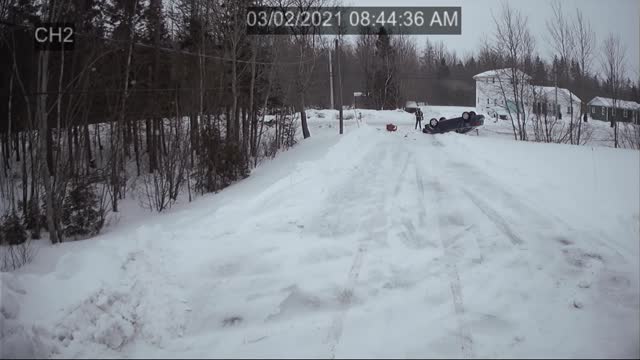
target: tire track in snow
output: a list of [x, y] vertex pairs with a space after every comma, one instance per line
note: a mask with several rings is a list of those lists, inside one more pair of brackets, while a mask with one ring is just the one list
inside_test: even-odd
[[[334, 316], [328, 333], [327, 340], [329, 347], [329, 358], [334, 359], [336, 356], [336, 348], [340, 343], [344, 327], [344, 322], [353, 301], [353, 294], [362, 266], [364, 257], [368, 251], [366, 239], [373, 238], [375, 231], [365, 223], [364, 228], [368, 231], [367, 235], [359, 240], [358, 249], [348, 274], [346, 285], [340, 296], [340, 302], [342, 307]], [[389, 195], [384, 182], [380, 183], [380, 175], [391, 173], [385, 169], [375, 169], [375, 181], [367, 183], [373, 188], [382, 190], [382, 194], [371, 193], [372, 197], [378, 196], [384, 198], [384, 207], [378, 211], [383, 211], [386, 215], [389, 203]], [[394, 160], [387, 150], [384, 162], [385, 166], [393, 166]], [[406, 156], [404, 165], [395, 182], [398, 183], [400, 178], [406, 170], [409, 160], [409, 156]], [[385, 220], [382, 237], [386, 238], [388, 230], [387, 221], [388, 216], [384, 216]], [[368, 217], [369, 220], [374, 217], [376, 213], [372, 213]], [[374, 160], [383, 158], [381, 156], [373, 157]], [[378, 146], [377, 150], [382, 151], [382, 146]], [[395, 154], [401, 154], [402, 152], [396, 150]], [[394, 191], [400, 191], [397, 186]]]
[[[511, 201], [510, 207], [516, 210], [523, 210], [536, 215], [536, 219], [542, 219], [541, 215], [523, 204], [512, 195], [500, 187], [495, 185], [496, 181], [490, 181], [489, 175], [479, 169], [474, 165], [466, 162], [462, 162], [458, 159], [452, 159], [448, 151], [442, 151], [442, 157], [445, 163], [451, 163], [451, 169], [470, 172], [470, 176], [464, 178], [474, 178], [472, 185], [482, 183], [483, 192], [489, 189], [493, 191], [498, 192], [500, 196]], [[523, 239], [513, 228], [504, 217], [500, 215], [496, 209], [472, 191], [468, 189], [469, 184], [458, 184], [458, 187], [465, 196], [504, 236], [508, 238], [512, 245], [516, 246], [521, 250], [526, 250], [526, 243]], [[447, 147], [440, 140], [435, 139], [440, 147]]]
[[[452, 297], [452, 301], [456, 317], [458, 338], [460, 342], [460, 349], [465, 358], [474, 358], [473, 341], [471, 330], [467, 324], [461, 283], [458, 268], [454, 258], [455, 254], [451, 250], [450, 244], [447, 243], [441, 233], [441, 229], [446, 220], [443, 213], [439, 212], [442, 194], [444, 191], [434, 171], [432, 177], [433, 190], [436, 196], [432, 196], [432, 207], [438, 215], [433, 229], [434, 237], [438, 238], [442, 247], [444, 254], [444, 259]], [[424, 201], [428, 201], [424, 185], [424, 179], [422, 175], [423, 168], [420, 164], [420, 159], [416, 160], [416, 170], [415, 174], [420, 196]], [[437, 139], [434, 138], [434, 146], [443, 146]]]
[[[419, 250], [434, 244], [419, 235], [418, 230], [425, 227], [426, 214], [419, 197], [411, 196], [418, 203], [411, 203], [410, 211], [406, 206], [406, 202], [399, 200], [403, 186], [412, 190], [416, 186], [422, 187], [422, 184], [413, 185], [407, 173], [412, 156], [410, 156], [411, 150], [404, 145], [401, 152], [406, 154], [403, 166], [396, 183], [392, 198], [393, 206], [394, 211], [387, 211], [388, 216], [391, 217], [391, 222], [392, 228], [399, 227], [400, 231], [398, 234], [402, 241], [403, 245], [413, 250]], [[417, 209], [417, 216], [411, 213], [412, 209]], [[396, 214], [399, 214], [401, 218], [397, 220]], [[417, 225], [413, 222], [417, 217]], [[395, 211], [396, 207], [400, 211]]]
[[[508, 188], [512, 185], [501, 183], [494, 177], [474, 164], [463, 160], [457, 156], [450, 157], [453, 169], [461, 170], [469, 174], [464, 178], [474, 178], [471, 186], [482, 190], [483, 196], [480, 196], [469, 189], [468, 184], [460, 184], [460, 188], [467, 197], [496, 227], [500, 232], [510, 240], [512, 244], [522, 250], [528, 250], [530, 244], [532, 250], [543, 257], [554, 256], [560, 252], [566, 257], [565, 250], [556, 246], [557, 238], [574, 237], [586, 240], [592, 244], [597, 245], [602, 250], [606, 250], [615, 263], [624, 264], [628, 261], [621, 251], [606, 241], [606, 234], [603, 239], [600, 232], [595, 233], [586, 229], [578, 230], [566, 220], [552, 213], [544, 213], [537, 209], [526, 199], [522, 199]], [[535, 241], [528, 244], [514, 228], [514, 224], [510, 224], [508, 219], [501, 215], [497, 209], [485, 198], [492, 195], [503, 202], [506, 207], [512, 210], [530, 223], [534, 223], [535, 237], [543, 241]], [[531, 261], [533, 257], [528, 252], [521, 252], [519, 257], [525, 261], [526, 276], [535, 277], [536, 273], [532, 268]], [[538, 229], [555, 229], [554, 233], [545, 232]], [[609, 267], [604, 265], [602, 272], [608, 271]], [[589, 279], [595, 278], [595, 273], [592, 269], [592, 274]], [[560, 276], [557, 281], [565, 281]], [[552, 242], [547, 242], [553, 238]]]
[[514, 245], [524, 250], [525, 241], [509, 226], [503, 217], [498, 214], [495, 210], [478, 197], [472, 192], [462, 187], [463, 192], [474, 204], [511, 242]]
[[[402, 165], [402, 170], [400, 171], [399, 180], [400, 180], [404, 179], [404, 175], [406, 172], [409, 163], [410, 157], [406, 155], [405, 159], [403, 167]], [[395, 198], [398, 196], [402, 187], [402, 181], [396, 181], [396, 185], [394, 189], [393, 196]]]
[[[561, 229], [578, 235], [602, 246], [612, 252], [618, 262], [626, 263], [627, 259], [618, 248], [612, 246], [610, 241], [606, 241], [606, 235], [599, 231], [595, 232], [589, 229], [578, 230], [561, 217], [549, 211], [550, 209], [543, 213], [536, 209], [533, 204], [526, 200], [521, 198], [508, 189], [512, 185], [500, 183], [495, 178], [474, 164], [454, 156], [451, 162], [454, 169], [462, 169], [470, 175], [466, 178], [474, 178], [473, 182], [469, 184], [464, 184], [460, 187], [466, 191], [468, 196], [472, 193], [467, 186], [475, 187], [482, 190], [483, 194], [492, 193], [503, 202], [508, 207], [516, 213], [520, 214], [529, 221], [534, 221], [539, 228], [551, 228], [555, 225], [560, 225]], [[511, 228], [504, 217], [499, 216], [493, 207], [488, 204], [488, 202], [475, 194], [469, 197], [479, 209], [493, 222], [503, 223], [499, 227], [506, 228]], [[510, 230], [509, 232], [522, 240], [514, 231]], [[507, 232], [505, 235], [509, 236]]]
[[[474, 178], [470, 185], [475, 188], [470, 190], [468, 184], [452, 178], [454, 185], [464, 194], [466, 199], [474, 205], [495, 227], [500, 233], [508, 239], [513, 247], [519, 250], [514, 256], [524, 262], [524, 276], [531, 280], [539, 278], [539, 274], [532, 270], [531, 262], [532, 258], [528, 244], [514, 229], [506, 217], [501, 215], [499, 210], [488, 201], [474, 192], [473, 189], [482, 190], [483, 194], [491, 194], [504, 201], [508, 208], [532, 221], [537, 222], [538, 227], [546, 228], [556, 223], [550, 216], [541, 213], [524, 202], [502, 186], [498, 181], [485, 171], [468, 161], [464, 161], [456, 156], [451, 156], [449, 152], [444, 149], [442, 156], [444, 163], [449, 163], [452, 170], [466, 174], [463, 178]], [[541, 318], [540, 314], [544, 313], [539, 304], [543, 304], [547, 300], [541, 297], [536, 301], [530, 301], [529, 310], [536, 315], [534, 322], [538, 338], [544, 338], [543, 330], [545, 322], [553, 322], [552, 318], [547, 317]], [[540, 243], [535, 241], [530, 244], [539, 252], [542, 250]], [[447, 148], [444, 144], [440, 143], [442, 147]]]

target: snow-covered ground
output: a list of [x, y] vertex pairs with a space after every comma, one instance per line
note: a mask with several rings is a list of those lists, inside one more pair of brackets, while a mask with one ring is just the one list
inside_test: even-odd
[[[413, 130], [413, 116], [400, 111], [362, 111], [362, 121], [348, 120], [341, 138], [332, 111], [309, 111], [312, 137], [254, 170], [251, 177], [220, 192], [160, 214], [121, 223], [94, 239], [52, 246], [39, 243], [37, 260], [16, 272], [1, 274], [0, 356], [74, 357], [492, 357], [640, 357], [640, 151], [593, 147], [520, 142], [485, 135], [491, 124], [479, 131], [480, 136], [451, 134], [432, 136]], [[461, 108], [429, 108], [425, 117], [459, 115]], [[397, 133], [383, 130], [387, 122], [399, 124]]]

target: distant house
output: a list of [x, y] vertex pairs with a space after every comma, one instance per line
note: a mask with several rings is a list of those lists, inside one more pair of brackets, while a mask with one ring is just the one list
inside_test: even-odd
[[588, 104], [590, 118], [605, 121], [611, 121], [613, 120], [623, 122], [631, 122], [636, 124], [640, 124], [640, 104], [633, 101], [619, 100], [616, 101], [614, 107], [614, 102], [612, 98], [598, 97], [594, 97]]
[[[477, 111], [486, 113], [491, 116], [498, 115], [502, 116], [507, 114], [507, 109], [515, 109], [513, 102], [511, 82], [512, 69], [508, 68], [501, 69], [489, 70], [478, 74], [472, 77], [476, 83], [476, 107]], [[527, 83], [530, 81], [531, 77], [520, 70], [516, 70], [516, 78]]]
[[[513, 70], [509, 68], [485, 71], [472, 77], [476, 82], [476, 109], [489, 115], [506, 119], [509, 112], [515, 113], [517, 108], [513, 96], [513, 88], [511, 81], [513, 74]], [[582, 102], [578, 97], [567, 89], [559, 88], [552, 87], [544, 86], [521, 86], [525, 111], [529, 113], [544, 114], [560, 118], [564, 115], [570, 115], [572, 110], [578, 113]], [[515, 70], [515, 80], [524, 82], [528, 85], [531, 77], [520, 70]]]
[[582, 103], [582, 100], [579, 98], [568, 89], [564, 88], [549, 86], [534, 86], [533, 89], [534, 94], [533, 101], [533, 112], [536, 114], [544, 114], [561, 118], [566, 115], [570, 116], [572, 111], [579, 116]]

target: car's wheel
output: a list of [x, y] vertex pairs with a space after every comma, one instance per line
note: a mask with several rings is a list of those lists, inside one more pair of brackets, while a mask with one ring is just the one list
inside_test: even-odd
[[465, 120], [469, 120], [470, 118], [470, 113], [465, 111], [464, 113], [463, 111], [462, 118]]
[[432, 118], [429, 123], [430, 126], [434, 128], [437, 127], [438, 124], [438, 120], [434, 118]]
[[470, 114], [470, 117], [472, 117], [476, 116], [476, 113], [473, 111], [472, 111], [468, 114]]
[[444, 117], [442, 117], [438, 120], [441, 122], [446, 120], [446, 118]]

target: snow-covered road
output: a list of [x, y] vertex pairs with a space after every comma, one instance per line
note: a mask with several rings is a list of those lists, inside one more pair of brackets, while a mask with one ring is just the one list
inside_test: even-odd
[[640, 353], [639, 239], [640, 233], [639, 154], [633, 151], [524, 143], [451, 134], [428, 136], [412, 130], [406, 121], [395, 134], [384, 131], [384, 121], [371, 120], [367, 126], [350, 125], [341, 139], [325, 134], [309, 140], [261, 168], [250, 178], [186, 208], [100, 237], [89, 244], [73, 244], [52, 250], [59, 259], [46, 272], [27, 268], [15, 274], [3, 274], [6, 301], [12, 302], [17, 315], [5, 321], [6, 328], [22, 329], [3, 344], [11, 351], [65, 357], [394, 357], [638, 357]]

